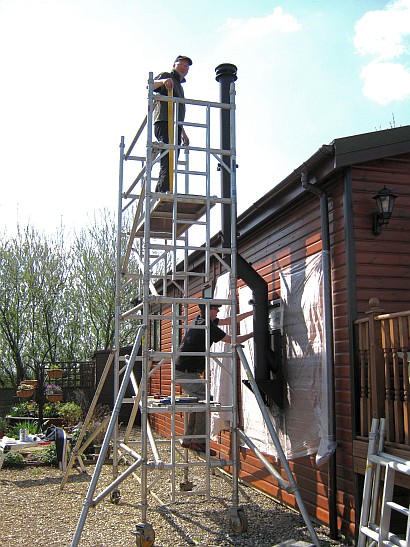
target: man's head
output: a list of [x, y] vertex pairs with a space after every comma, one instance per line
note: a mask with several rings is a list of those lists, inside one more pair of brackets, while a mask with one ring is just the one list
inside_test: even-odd
[[[215, 319], [219, 311], [220, 305], [212, 304], [210, 306], [210, 317], [211, 319]], [[201, 304], [197, 305], [199, 306], [201, 312], [201, 316], [205, 317], [206, 309], [206, 308], [205, 304]]]
[[188, 57], [180, 55], [175, 59], [173, 66], [174, 70], [178, 73], [181, 79], [182, 80], [187, 74], [189, 70], [189, 68], [192, 64], [192, 60]]

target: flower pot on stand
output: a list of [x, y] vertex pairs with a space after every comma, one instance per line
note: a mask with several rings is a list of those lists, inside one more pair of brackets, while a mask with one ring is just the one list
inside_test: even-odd
[[36, 388], [38, 383], [38, 380], [23, 380], [23, 382], [24, 384], [33, 386], [33, 388]]
[[50, 402], [58, 402], [62, 400], [63, 399], [63, 395], [62, 393], [60, 394], [48, 394], [46, 395], [46, 399]]
[[63, 375], [63, 370], [61, 369], [48, 369], [47, 372], [48, 377], [51, 379], [57, 379], [62, 377]]
[[31, 389], [33, 390], [17, 390], [17, 396], [21, 398], [27, 398], [33, 396], [35, 392], [35, 389]]

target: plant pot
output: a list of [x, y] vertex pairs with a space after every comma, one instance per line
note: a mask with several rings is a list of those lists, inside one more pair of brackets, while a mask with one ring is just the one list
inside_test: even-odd
[[51, 395], [46, 395], [46, 399], [50, 402], [58, 402], [62, 400], [63, 398], [63, 394], [49, 394]]
[[38, 383], [38, 380], [23, 380], [22, 384], [23, 383], [27, 385], [31, 385], [34, 388], [36, 388]]
[[18, 390], [17, 392], [17, 396], [21, 398], [26, 398], [30, 397], [34, 395], [35, 391], [34, 389], [30, 390]]
[[62, 377], [63, 375], [63, 370], [61, 369], [49, 369], [48, 371], [47, 369], [47, 374], [50, 379], [57, 379]]

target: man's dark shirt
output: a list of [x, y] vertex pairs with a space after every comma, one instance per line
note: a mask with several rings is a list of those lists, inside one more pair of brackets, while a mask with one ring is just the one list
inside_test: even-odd
[[[184, 98], [184, 92], [181, 84], [186, 81], [184, 77], [181, 81], [180, 76], [174, 69], [170, 72], [163, 72], [156, 76], [154, 80], [160, 80], [170, 78], [174, 81], [173, 96], [176, 97]], [[161, 121], [168, 121], [168, 102], [162, 101], [155, 101], [154, 106], [154, 123]], [[178, 109], [178, 121], [183, 121], [185, 117], [185, 104], [179, 102]], [[164, 85], [155, 90], [154, 93], [158, 93], [162, 95], [168, 96], [168, 92]]]
[[[199, 315], [196, 318], [192, 326], [188, 330], [183, 339], [179, 347], [178, 351], [185, 352], [205, 352], [206, 332], [204, 328], [195, 328], [195, 325], [205, 325], [205, 318]], [[205, 368], [205, 356], [179, 355], [176, 360], [175, 367], [178, 371], [203, 372]], [[214, 343], [218, 342], [224, 338], [226, 334], [223, 330], [217, 327], [219, 321], [217, 318], [210, 322], [210, 346]]]

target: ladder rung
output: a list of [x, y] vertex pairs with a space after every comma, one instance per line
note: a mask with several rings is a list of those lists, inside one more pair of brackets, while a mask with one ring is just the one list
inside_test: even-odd
[[127, 160], [141, 161], [144, 162], [146, 161], [146, 156], [129, 156], [128, 155]]
[[402, 539], [397, 536], [393, 534], [389, 533], [388, 539], [383, 541], [382, 544], [386, 547], [408, 547], [407, 543], [406, 545], [406, 540]]
[[379, 465], [388, 466], [392, 468], [396, 471], [401, 473], [410, 475], [410, 461], [399, 458], [384, 452], [379, 452], [379, 454], [369, 455], [369, 460]]
[[[189, 224], [197, 226], [202, 225], [206, 226], [206, 221], [199, 221], [195, 219], [190, 219], [179, 218], [175, 219], [175, 221], [177, 224]], [[180, 248], [186, 248], [184, 247], [180, 246], [182, 247]]]
[[372, 539], [376, 541], [378, 541], [379, 537], [379, 534], [377, 530], [373, 530], [372, 528], [365, 526], [360, 529], [360, 532], [364, 534]]
[[388, 501], [384, 504], [390, 507], [391, 509], [401, 513], [406, 516], [408, 517], [409, 515], [409, 509], [395, 502], [391, 501]]
[[[389, 532], [388, 539], [383, 541], [383, 545], [387, 547], [406, 547], [406, 541], [393, 534]], [[377, 542], [379, 541], [379, 527], [375, 530], [369, 527], [362, 527], [360, 531], [368, 537], [372, 539]]]
[[196, 127], [207, 128], [208, 126], [207, 124], [191, 122], [188, 122], [184, 121], [183, 124], [185, 126]]
[[186, 277], [206, 277], [206, 273], [202, 273], [184, 272], [176, 272], [172, 277], [172, 279], [182, 279]]
[[183, 170], [179, 170], [179, 169], [175, 171], [179, 174], [188, 175], [206, 176], [208, 174], [205, 172], [199, 171]]

